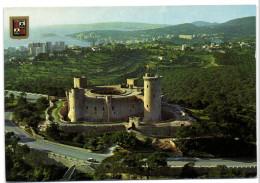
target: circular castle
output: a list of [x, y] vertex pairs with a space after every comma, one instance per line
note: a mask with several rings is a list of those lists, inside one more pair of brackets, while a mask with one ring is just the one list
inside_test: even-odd
[[[177, 105], [167, 103], [166, 97], [161, 95], [161, 81], [162, 77], [158, 75], [153, 76], [147, 72], [143, 78], [144, 82], [144, 87], [138, 87], [137, 84], [138, 78], [127, 79], [127, 84], [104, 86], [87, 86], [87, 77], [74, 77], [74, 88], [66, 92], [66, 97], [68, 102], [66, 106], [64, 106], [65, 115], [69, 118], [70, 123], [87, 122], [79, 126], [63, 125], [64, 130], [76, 132], [93, 129], [103, 131], [107, 124], [110, 124], [108, 131], [116, 127], [131, 129], [135, 129], [145, 134], [152, 136], [171, 136], [179, 126], [189, 125], [195, 120], [183, 111], [185, 110]], [[88, 122], [104, 123], [104, 126], [88, 126]], [[114, 122], [127, 122], [120, 126]]]
[[162, 120], [161, 113], [161, 76], [157, 75], [152, 77], [150, 74], [146, 73], [147, 74], [143, 77], [144, 81], [144, 87], [138, 87], [136, 78], [131, 79], [127, 79], [127, 85], [95, 86], [87, 87], [87, 77], [78, 77], [74, 78], [74, 88], [69, 92], [67, 92], [68, 104], [68, 116], [71, 122], [89, 121], [94, 122], [107, 122], [128, 121], [129, 117], [134, 116], [142, 117], [142, 121], [149, 122], [158, 122]]

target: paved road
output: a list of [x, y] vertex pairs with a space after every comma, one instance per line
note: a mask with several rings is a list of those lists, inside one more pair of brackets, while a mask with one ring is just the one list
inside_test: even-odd
[[[47, 97], [47, 95], [39, 94], [30, 93], [26, 93], [26, 97], [28, 101], [32, 102], [36, 102], [37, 99], [41, 97]], [[15, 97], [21, 96], [19, 95], [23, 92], [14, 91], [6, 90], [4, 91], [8, 92], [6, 96], [10, 96], [11, 93], [13, 93]]]
[[77, 158], [81, 160], [85, 160], [89, 158], [93, 158], [99, 161], [101, 161], [105, 158], [109, 156], [109, 153], [105, 154], [92, 153], [86, 152], [86, 150], [69, 146], [62, 145], [57, 143], [53, 143], [48, 141], [38, 140], [35, 139], [30, 136], [20, 128], [19, 127], [15, 125], [15, 123], [10, 120], [11, 112], [5, 112], [5, 131], [13, 131], [15, 134], [21, 138], [21, 143], [27, 144], [29, 147], [41, 150], [53, 151], [51, 152], [74, 158]]
[[215, 159], [211, 158], [210, 159], [206, 158], [205, 159], [197, 158], [193, 158], [193, 160], [181, 161], [169, 161], [168, 159], [168, 165], [173, 166], [183, 166], [188, 163], [190, 162], [194, 162], [196, 167], [205, 166], [209, 166], [226, 165], [227, 167], [248, 166], [256, 166], [257, 164], [256, 159], [227, 159], [219, 158]]

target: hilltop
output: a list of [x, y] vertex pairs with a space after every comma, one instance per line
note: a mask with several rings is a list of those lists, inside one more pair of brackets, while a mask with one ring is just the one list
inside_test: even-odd
[[213, 23], [202, 21], [196, 21], [191, 23], [194, 25], [199, 26], [206, 26], [217, 25], [220, 23], [214, 22]]

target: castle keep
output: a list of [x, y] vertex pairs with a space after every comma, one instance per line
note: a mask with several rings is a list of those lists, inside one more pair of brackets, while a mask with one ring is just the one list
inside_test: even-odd
[[89, 121], [96, 122], [105, 122], [128, 121], [129, 117], [136, 116], [142, 118], [142, 121], [149, 122], [156, 122], [161, 121], [161, 76], [157, 75], [153, 76], [147, 73], [143, 78], [144, 80], [144, 87], [137, 87], [137, 78], [127, 79], [127, 85], [94, 86], [87, 86], [87, 77], [74, 77], [74, 88], [70, 91], [66, 93], [68, 100], [68, 110], [69, 108], [68, 116], [71, 122]]

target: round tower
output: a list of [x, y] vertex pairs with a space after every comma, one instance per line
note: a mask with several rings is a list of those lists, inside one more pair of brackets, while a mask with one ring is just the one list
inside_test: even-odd
[[143, 78], [144, 80], [144, 113], [143, 120], [141, 121], [148, 122], [156, 122], [161, 121], [161, 79], [162, 77], [158, 75], [154, 76], [155, 77], [152, 76], [148, 73], [147, 72]]
[[76, 122], [84, 120], [84, 99], [85, 91], [84, 89], [74, 88], [70, 90], [72, 91], [70, 92], [69, 93], [69, 110], [68, 117], [70, 118], [71, 122]]
[[87, 78], [84, 76], [80, 77], [74, 77], [74, 88], [86, 88], [87, 86]]

